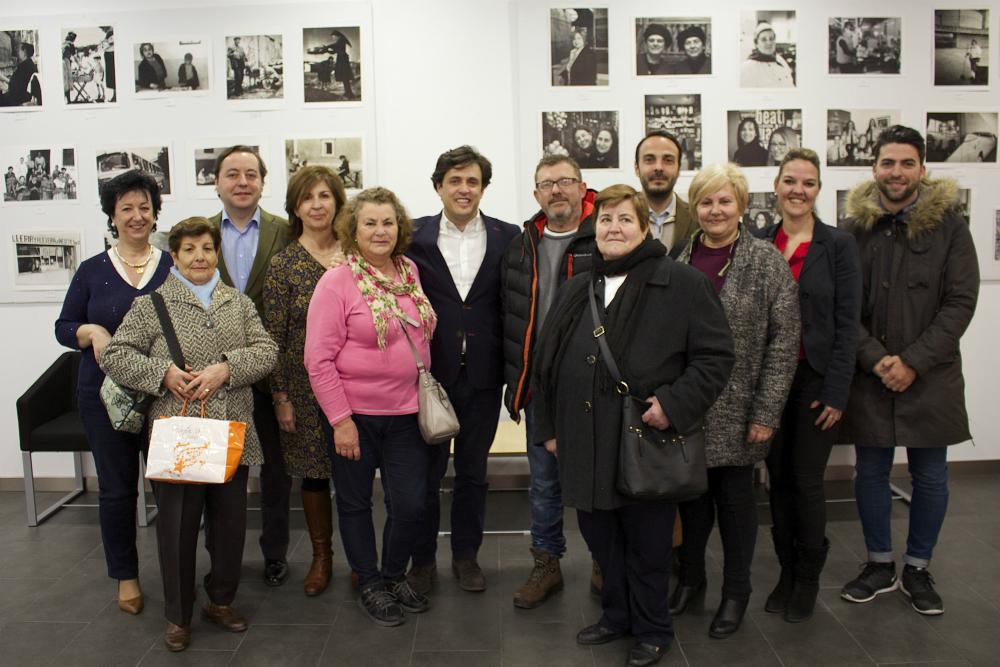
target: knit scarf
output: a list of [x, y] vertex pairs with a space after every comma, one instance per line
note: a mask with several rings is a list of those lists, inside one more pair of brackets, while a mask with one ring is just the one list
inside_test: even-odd
[[409, 263], [402, 257], [393, 258], [393, 264], [400, 278], [399, 282], [393, 281], [376, 270], [359, 254], [349, 253], [346, 258], [355, 281], [372, 314], [379, 348], [385, 350], [388, 330], [393, 323], [401, 327], [400, 320], [410, 320], [409, 316], [401, 308], [397, 300], [398, 296], [410, 296], [417, 308], [424, 340], [430, 341], [436, 322], [436, 314], [410, 268]]

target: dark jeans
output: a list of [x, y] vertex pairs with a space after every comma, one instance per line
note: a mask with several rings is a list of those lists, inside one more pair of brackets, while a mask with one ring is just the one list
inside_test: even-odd
[[[501, 388], [482, 390], [472, 387], [463, 366], [454, 384], [445, 389], [460, 421], [460, 432], [455, 439], [454, 467], [455, 475], [451, 514], [451, 544], [453, 560], [474, 560], [482, 543], [488, 485], [486, 478], [489, 451], [497, 430], [501, 396]], [[440, 523], [440, 484], [447, 471], [451, 442], [428, 447], [428, 471], [424, 523], [413, 556], [413, 565], [426, 566], [436, 563], [437, 540]]]
[[535, 422], [532, 405], [530, 404], [524, 409], [530, 480], [529, 497], [531, 516], [531, 535], [533, 548], [549, 553], [561, 558], [566, 549], [563, 528], [563, 510], [558, 463], [557, 458], [546, 450], [545, 446], [537, 446], [533, 440]]
[[668, 600], [673, 527], [676, 505], [667, 501], [641, 501], [613, 510], [578, 511], [578, 522], [582, 533], [603, 574], [603, 585], [601, 597], [603, 613], [600, 624], [608, 628], [633, 635], [636, 640], [660, 646], [670, 645], [674, 635]]
[[279, 429], [271, 396], [253, 387], [254, 408], [253, 417], [263, 454], [264, 462], [260, 469], [262, 531], [259, 542], [264, 558], [270, 560], [285, 560], [289, 543], [289, 505], [291, 486], [291, 477], [286, 473], [280, 441]]
[[705, 551], [717, 513], [724, 558], [722, 596], [742, 602], [748, 600], [751, 593], [750, 570], [756, 539], [758, 525], [753, 490], [753, 466], [725, 466], [708, 469], [709, 490], [697, 499], [679, 504], [683, 530], [683, 542], [679, 550], [681, 568], [679, 575], [681, 581], [688, 585], [697, 585], [706, 578]]
[[156, 526], [159, 559], [164, 592], [165, 614], [168, 621], [183, 626], [190, 625], [195, 597], [195, 582], [199, 526], [204, 513], [205, 547], [209, 554], [211, 566], [203, 581], [208, 600], [219, 605], [230, 605], [235, 598], [240, 579], [246, 530], [247, 484], [249, 467], [240, 465], [230, 480], [223, 484], [177, 484], [154, 482], [159, 511]]
[[790, 551], [796, 543], [807, 548], [821, 548], [825, 540], [826, 518], [824, 487], [824, 474], [837, 431], [837, 427], [824, 431], [814, 424], [824, 406], [809, 408], [812, 402], [818, 400], [823, 384], [823, 376], [817, 373], [806, 360], [801, 360], [798, 365], [782, 417], [780, 428], [775, 435], [767, 460], [770, 488], [770, 504], [775, 541]]
[[146, 433], [132, 434], [114, 430], [111, 426], [106, 409], [97, 394], [83, 393], [78, 396], [78, 407], [95, 463], [99, 486], [99, 518], [109, 577], [120, 580], [138, 578], [138, 559], [136, 546], [137, 506], [139, 474], [139, 454], [145, 455], [147, 444]]
[[[907, 458], [913, 489], [909, 513], [909, 528], [904, 563], [926, 568], [931, 558], [946, 514], [949, 495], [948, 484], [947, 447], [907, 448]], [[889, 483], [895, 448], [856, 446], [856, 465], [855, 494], [870, 560], [880, 562], [892, 562], [892, 544], [890, 523], [892, 498]]]
[[[358, 573], [361, 589], [401, 578], [415, 546], [423, 520], [426, 491], [428, 448], [421, 436], [415, 415], [378, 416], [354, 414], [352, 418], [358, 430], [361, 453], [360, 460], [354, 461], [335, 454], [332, 431], [326, 419], [321, 420], [331, 453], [339, 527], [346, 556], [351, 570]], [[372, 514], [372, 495], [375, 470], [380, 470], [388, 514], [383, 531], [381, 571], [379, 568]]]

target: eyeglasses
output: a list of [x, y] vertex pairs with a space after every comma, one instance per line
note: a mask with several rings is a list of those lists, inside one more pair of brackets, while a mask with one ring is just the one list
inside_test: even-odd
[[562, 189], [568, 188], [575, 184], [580, 182], [580, 179], [570, 177], [566, 177], [555, 180], [547, 180], [535, 183], [537, 190], [544, 192], [551, 191], [554, 186], [557, 185]]

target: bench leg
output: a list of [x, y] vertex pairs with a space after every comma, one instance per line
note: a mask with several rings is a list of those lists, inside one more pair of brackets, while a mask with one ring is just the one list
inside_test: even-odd
[[[145, 464], [142, 456], [140, 453], [139, 460], [138, 493], [137, 507], [138, 523], [140, 527], [148, 527], [156, 517], [158, 513], [158, 508], [154, 505], [147, 505], [146, 491], [145, 486]], [[152, 510], [147, 512], [151, 506]]]

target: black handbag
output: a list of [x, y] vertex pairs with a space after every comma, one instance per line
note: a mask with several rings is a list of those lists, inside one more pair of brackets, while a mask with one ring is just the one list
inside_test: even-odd
[[646, 401], [631, 395], [629, 385], [623, 380], [606, 340], [596, 300], [594, 283], [590, 282], [589, 299], [594, 328], [593, 334], [598, 343], [603, 360], [615, 383], [617, 393], [622, 397], [621, 425], [616, 489], [625, 496], [643, 500], [668, 500], [678, 502], [695, 498], [706, 492], [708, 488], [704, 428], [700, 426], [687, 433], [682, 434], [672, 427], [662, 430], [644, 424], [640, 418], [649, 405]]

